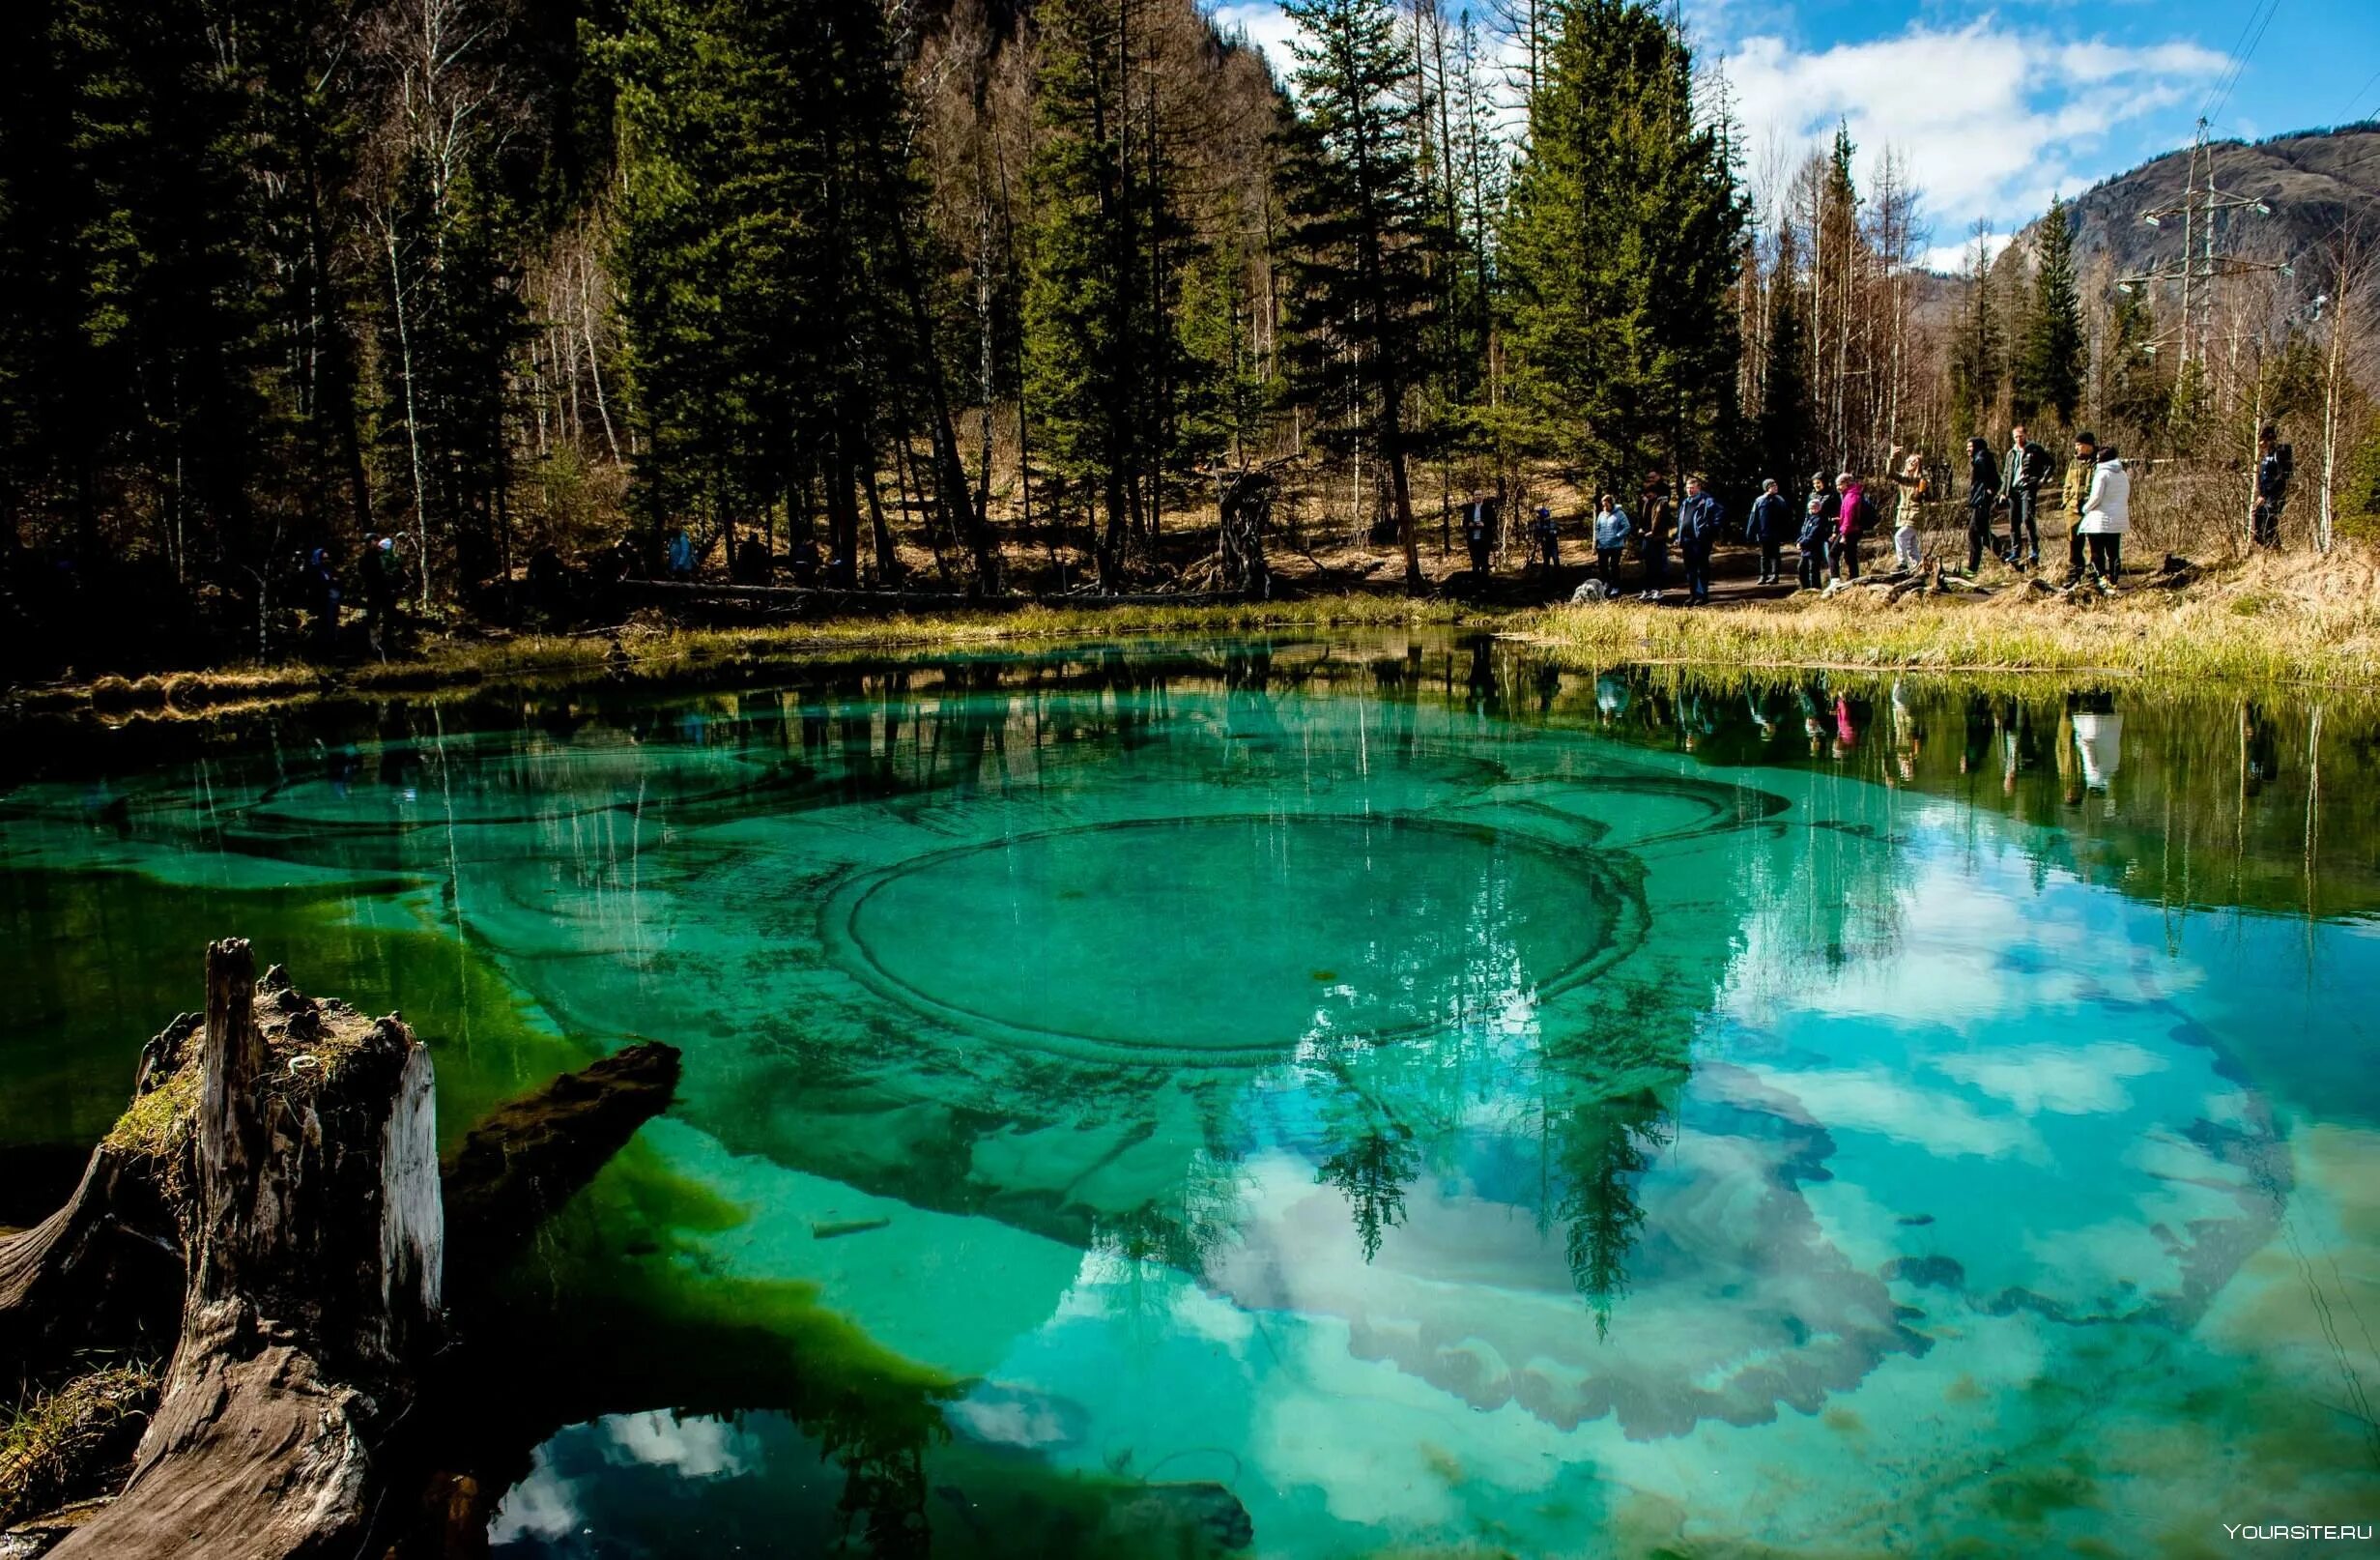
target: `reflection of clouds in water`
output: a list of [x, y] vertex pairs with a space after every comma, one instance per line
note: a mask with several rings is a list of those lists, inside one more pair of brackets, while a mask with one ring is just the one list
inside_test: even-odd
[[[2172, 959], [2142, 968], [2126, 939], [2108, 946], [2109, 961], [2090, 955], [2108, 936], [2108, 904], [2057, 871], [2037, 885], [2031, 862], [2009, 852], [2014, 842], [2002, 837], [1973, 838], [1958, 808], [1922, 803], [1901, 816], [1906, 839], [1894, 852], [1888, 875], [1881, 859], [1835, 863], [1804, 884], [1780, 884], [1764, 906], [1747, 916], [1720, 996], [1719, 1010], [1747, 1023], [1765, 1022], [1778, 1008], [1834, 1018], [1873, 1018], [1918, 1037], [1920, 1023], [1964, 1038], [1993, 1026], [2038, 1019], [2045, 1010], [2086, 1003], [2105, 996], [2109, 979], [2123, 977], [2128, 997], [2169, 997], [2196, 989], [2204, 978], [2195, 965]], [[1875, 955], [1834, 964], [1820, 957], [1812, 905], [1862, 900]], [[1881, 906], [1863, 903], [1881, 892]]]
[[493, 1546], [523, 1540], [554, 1541], [585, 1527], [583, 1488], [603, 1478], [599, 1466], [653, 1468], [688, 1481], [736, 1477], [760, 1470], [759, 1443], [736, 1425], [709, 1417], [681, 1418], [663, 1410], [610, 1417], [567, 1430], [536, 1449], [530, 1474], [504, 1496], [489, 1532]]
[[554, 1466], [552, 1442], [537, 1447], [530, 1475], [504, 1495], [490, 1530], [490, 1545], [499, 1546], [522, 1539], [555, 1540], [581, 1526], [574, 1485]]
[[2008, 1103], [2021, 1114], [2031, 1116], [2045, 1110], [2061, 1114], [2112, 1113], [2130, 1109], [2133, 1102], [2123, 1081], [2165, 1070], [2167, 1063], [2137, 1046], [2123, 1042], [2096, 1042], [2078, 1049], [2053, 1045], [2020, 1046], [1976, 1055], [1943, 1056], [1933, 1059], [1936, 1070]]
[[[1829, 1128], [1864, 1131], [1923, 1148], [1939, 1157], [2017, 1158], [2035, 1163], [2047, 1162], [2048, 1148], [2025, 1121], [1987, 1117], [1966, 1101], [1948, 1093], [1919, 1087], [1878, 1068], [1796, 1070], [1748, 1063], [1742, 1070], [1765, 1090], [1791, 1098], [1811, 1119]], [[1717, 1097], [1743, 1104], [1767, 1103], [1770, 1094], [1737, 1099], [1735, 1079], [1719, 1074], [1705, 1085]]]
[[612, 1417], [602, 1422], [611, 1442], [605, 1460], [666, 1468], [687, 1478], [713, 1478], [737, 1475], [749, 1471], [747, 1457], [757, 1459], [758, 1452], [734, 1426], [710, 1418], [680, 1419], [664, 1411]]

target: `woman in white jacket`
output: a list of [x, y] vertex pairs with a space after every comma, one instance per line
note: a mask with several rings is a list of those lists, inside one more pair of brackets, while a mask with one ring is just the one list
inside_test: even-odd
[[2098, 450], [2098, 458], [2084, 502], [2079, 528], [2088, 547], [2091, 570], [2103, 590], [2112, 591], [2120, 573], [2122, 537], [2129, 530], [2130, 474], [2112, 447]]

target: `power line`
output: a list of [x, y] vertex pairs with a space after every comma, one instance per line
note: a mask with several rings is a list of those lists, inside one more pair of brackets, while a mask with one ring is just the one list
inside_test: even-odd
[[2356, 107], [2375, 84], [2380, 84], [2380, 71], [2375, 71], [2374, 74], [2365, 83], [2350, 100], [2341, 121], [2342, 125], [2356, 123], [2352, 116]]
[[2252, 7], [2248, 21], [2243, 27], [2240, 41], [2235, 43], [2231, 67], [2211, 91], [2209, 99], [2198, 116], [2202, 123], [2216, 118], [2240, 80], [2249, 62], [2277, 13], [2280, 0], [2261, 0]]

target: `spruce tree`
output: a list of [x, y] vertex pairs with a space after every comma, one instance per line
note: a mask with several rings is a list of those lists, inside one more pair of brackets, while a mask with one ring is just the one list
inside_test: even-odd
[[2079, 292], [2073, 256], [2071, 212], [2055, 197], [2042, 221], [2032, 299], [2022, 343], [2013, 365], [2012, 390], [2015, 407], [2022, 418], [2053, 411], [2061, 426], [2073, 427], [2080, 400], [2087, 359]]
[[1292, 44], [1300, 107], [1287, 171], [1294, 291], [1290, 313], [1298, 337], [1298, 364], [1309, 389], [1340, 388], [1388, 477], [1409, 589], [1421, 583], [1408, 466], [1418, 442], [1411, 400], [1431, 375], [1441, 291], [1434, 269], [1448, 243], [1419, 165], [1423, 130], [1416, 62], [1394, 8], [1383, 0], [1285, 0], [1284, 9], [1301, 30]]
[[1716, 460], [1734, 403], [1738, 335], [1734, 291], [1746, 215], [1725, 140], [1716, 128], [1695, 121], [1691, 53], [1655, 11], [1630, 0], [1583, 0], [1565, 10], [1539, 86], [1530, 101], [1529, 153], [1515, 180], [1501, 255], [1509, 289], [1516, 392], [1533, 408], [1545, 451], [1607, 488], [1659, 468], [1675, 471]]
[[1135, 475], [1154, 465], [1155, 390], [1168, 341], [1144, 261], [1156, 242], [1160, 192], [1133, 150], [1131, 0], [1051, 0], [1041, 10], [1042, 49], [1037, 118], [1042, 134], [1027, 180], [1032, 209], [1023, 310], [1026, 394], [1039, 419], [1038, 434], [1059, 472], [1102, 497], [1103, 522], [1096, 551], [1102, 588], [1112, 592], [1123, 584], [1124, 546], [1141, 498]]
[[[877, 454], [903, 404], [892, 389], [909, 381], [919, 346], [907, 309], [903, 243], [915, 195], [899, 150], [898, 99], [880, 11], [869, 1], [632, 0], [624, 32], [609, 50], [618, 85], [626, 176], [617, 263], [644, 434], [638, 499], [655, 534], [684, 523], [701, 548], [733, 543], [735, 523], [817, 482], [828, 521], [830, 579], [855, 584], [862, 552], [862, 496], [875, 513]], [[894, 563], [882, 527], [872, 527], [880, 570]]]

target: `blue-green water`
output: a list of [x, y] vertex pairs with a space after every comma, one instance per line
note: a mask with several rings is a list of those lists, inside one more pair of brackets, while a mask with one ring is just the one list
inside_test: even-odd
[[1508, 647], [1405, 636], [842, 666], [787, 685], [682, 695], [593, 688], [290, 718], [187, 741], [131, 732], [29, 769], [0, 800], [0, 968], [29, 1019], [0, 1039], [0, 1141], [27, 1165], [85, 1145], [118, 1111], [139, 1041], [194, 997], [201, 939], [244, 931], [313, 989], [405, 1011], [437, 1049], [445, 1135], [507, 1092], [641, 1037], [685, 1049], [681, 1094], [513, 1277], [525, 1341], [567, 1333], [598, 1359], [555, 1372], [493, 1536], [505, 1557], [817, 1552], [1154, 1553], [2222, 1553], [2225, 1522], [2370, 1522], [2380, 1505], [2380, 922], [2374, 729], [2338, 710], [1816, 680], [1760, 691], [1563, 673]]

